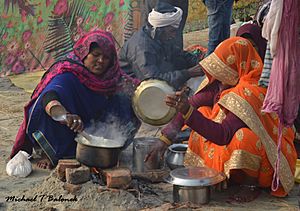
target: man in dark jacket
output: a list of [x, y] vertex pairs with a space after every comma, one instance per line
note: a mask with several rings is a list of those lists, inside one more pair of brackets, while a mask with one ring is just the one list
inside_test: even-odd
[[148, 16], [148, 24], [143, 27], [138, 31], [125, 43], [120, 52], [120, 60], [121, 68], [128, 74], [142, 80], [148, 78], [155, 78], [167, 81], [171, 85], [176, 88], [180, 88], [186, 81], [192, 77], [196, 77], [204, 74], [198, 64], [199, 60], [197, 56], [184, 51], [172, 42], [175, 37], [182, 18], [182, 10], [167, 3], [163, 2], [159, 2]]
[[176, 37], [174, 41], [174, 42], [178, 47], [183, 48], [183, 32], [187, 18], [188, 14], [189, 0], [144, 0], [144, 7], [142, 15], [143, 15], [143, 19], [144, 23], [143, 25], [146, 25], [148, 21], [148, 16], [149, 14], [159, 1], [160, 2], [165, 2], [177, 7], [181, 8], [183, 12], [182, 15], [182, 19], [180, 22], [180, 23]]

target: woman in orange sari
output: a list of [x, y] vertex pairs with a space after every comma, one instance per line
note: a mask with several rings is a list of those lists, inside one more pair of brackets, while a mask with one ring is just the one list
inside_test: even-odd
[[[240, 37], [233, 37], [222, 42], [213, 53], [199, 63], [202, 67], [206, 74], [207, 78], [193, 97], [188, 100], [183, 91], [178, 92], [174, 95], [166, 97], [166, 104], [177, 109], [178, 115], [167, 127], [162, 130], [161, 143], [157, 144], [148, 156], [149, 161], [154, 153], [163, 153], [167, 146], [172, 143], [174, 131], [178, 131], [185, 124], [193, 130], [189, 139], [188, 149], [185, 158], [185, 166], [206, 166], [225, 173], [227, 178], [239, 184], [245, 184], [249, 188], [257, 187], [270, 188], [272, 195], [283, 197], [287, 195], [294, 185], [294, 177], [296, 154], [293, 142], [293, 133], [292, 129], [283, 128], [283, 132], [279, 171], [279, 188], [271, 188], [277, 155], [278, 127], [278, 119], [276, 115], [260, 113], [266, 91], [265, 88], [257, 86], [264, 65], [259, 55], [249, 41]], [[201, 99], [204, 95], [206, 99]]]

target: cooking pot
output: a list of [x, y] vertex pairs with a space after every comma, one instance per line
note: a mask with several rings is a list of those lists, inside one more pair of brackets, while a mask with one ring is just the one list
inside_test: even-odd
[[211, 194], [210, 187], [221, 182], [226, 178], [224, 174], [220, 173], [213, 169], [206, 167], [184, 167], [182, 168], [178, 168], [171, 171], [169, 177], [165, 179], [169, 183], [173, 184], [173, 198], [174, 202], [191, 202], [197, 204], [205, 204], [209, 203]]
[[81, 163], [85, 165], [90, 167], [105, 168], [110, 168], [116, 166], [119, 160], [119, 156], [121, 151], [122, 146], [120, 145], [101, 145], [101, 144], [97, 146], [93, 140], [91, 140], [87, 141], [86, 138], [79, 134], [75, 139], [77, 142], [76, 155], [76, 159]]
[[133, 109], [137, 117], [144, 122], [148, 124], [156, 126], [160, 126], [166, 124], [173, 119], [176, 114], [176, 110], [173, 108], [166, 105], [165, 100], [166, 96], [175, 93], [175, 89], [166, 82], [161, 80], [153, 79], [147, 79], [140, 84], [135, 91], [132, 99]]
[[136, 172], [144, 172], [156, 169], [160, 169], [161, 167], [161, 160], [159, 155], [158, 155], [151, 161], [144, 162], [145, 158], [148, 154], [150, 151], [152, 146], [153, 146], [158, 142], [160, 141], [159, 138], [151, 137], [138, 137], [140, 138], [135, 138], [133, 141], [133, 170]]
[[166, 157], [166, 163], [168, 167], [172, 170], [180, 167], [184, 167], [183, 162], [184, 162], [184, 158], [188, 145], [186, 144], [173, 144], [168, 147], [168, 151]]

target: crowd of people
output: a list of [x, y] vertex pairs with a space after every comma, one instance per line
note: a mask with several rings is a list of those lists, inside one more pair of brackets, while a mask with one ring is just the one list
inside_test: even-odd
[[[72, 52], [63, 59], [53, 64], [45, 74], [33, 93], [30, 101], [25, 107], [24, 120], [19, 130], [11, 155], [12, 158], [18, 151], [23, 150], [31, 154], [33, 148], [42, 148], [44, 157], [37, 165], [42, 168], [53, 168], [59, 159], [76, 156], [75, 136], [94, 121], [108, 122], [108, 116], [114, 116], [122, 123], [132, 122], [135, 129], [127, 136], [127, 143], [132, 140], [141, 123], [134, 113], [131, 106], [131, 97], [134, 90], [141, 81], [150, 78], [155, 78], [166, 81], [178, 91], [173, 95], [168, 95], [165, 101], [167, 105], [176, 109], [179, 114], [161, 131], [160, 142], [154, 146], [147, 157], [146, 162], [164, 153], [184, 126], [192, 129], [188, 141], [188, 148], [185, 158], [185, 166], [206, 166], [225, 173], [230, 182], [243, 185], [249, 192], [257, 192], [259, 188], [267, 188], [273, 196], [285, 197], [293, 187], [297, 154], [294, 143], [295, 133], [292, 127], [283, 127], [281, 117], [273, 113], [265, 113], [261, 111], [269, 87], [259, 82], [266, 79], [266, 75], [262, 74], [265, 69], [270, 69], [270, 44], [262, 35], [263, 21], [267, 18], [266, 6], [262, 7], [264, 12], [259, 9], [254, 21], [242, 25], [235, 36], [230, 38], [230, 28], [233, 0], [203, 0], [207, 9], [209, 33], [208, 50], [204, 58], [183, 49], [183, 30], [188, 12], [188, 1], [163, 0], [153, 1], [145, 1], [144, 24], [123, 46], [118, 55], [111, 33], [100, 30], [89, 32], [77, 41]], [[185, 85], [190, 78], [206, 76], [193, 96], [186, 96]], [[66, 116], [58, 121], [57, 116]], [[299, 130], [298, 121], [296, 117], [296, 126]]]

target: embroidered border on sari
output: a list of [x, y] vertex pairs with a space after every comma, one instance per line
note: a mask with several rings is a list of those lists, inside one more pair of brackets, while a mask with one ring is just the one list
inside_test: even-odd
[[205, 70], [208, 73], [214, 78], [225, 83], [230, 85], [234, 85], [237, 84], [239, 77], [238, 72], [234, 70], [227, 65], [220, 59], [218, 57], [216, 54], [213, 53], [200, 62], [200, 64]]
[[230, 173], [229, 175], [231, 169], [247, 169], [255, 171], [258, 171], [260, 168], [261, 161], [261, 157], [250, 153], [244, 150], [234, 150], [231, 155], [229, 160], [224, 163], [224, 172], [229, 179], [230, 175]]
[[203, 167], [205, 166], [204, 161], [200, 156], [195, 153], [189, 148], [188, 148], [184, 158], [184, 166], [188, 166]]
[[35, 140], [46, 154], [47, 156], [50, 160], [52, 164], [53, 165], [55, 166], [57, 164], [58, 160], [55, 156], [55, 151], [48, 141], [44, 135], [41, 131], [35, 131], [32, 135]]
[[199, 92], [205, 87], [209, 84], [209, 80], [208, 77], [205, 77], [201, 83], [200, 84], [198, 88], [195, 92], [195, 94]]
[[[238, 95], [234, 93], [230, 92], [222, 97], [219, 102], [219, 104], [226, 108], [238, 117], [257, 135], [258, 135], [264, 146], [269, 160], [274, 170], [275, 164], [277, 157], [277, 148], [276, 144], [272, 139], [264, 128], [262, 123], [256, 113], [247, 101]], [[294, 184], [294, 178], [291, 170], [289, 167], [289, 163], [281, 151], [280, 170], [279, 175], [281, 183], [285, 191], [288, 192], [293, 188]]]

